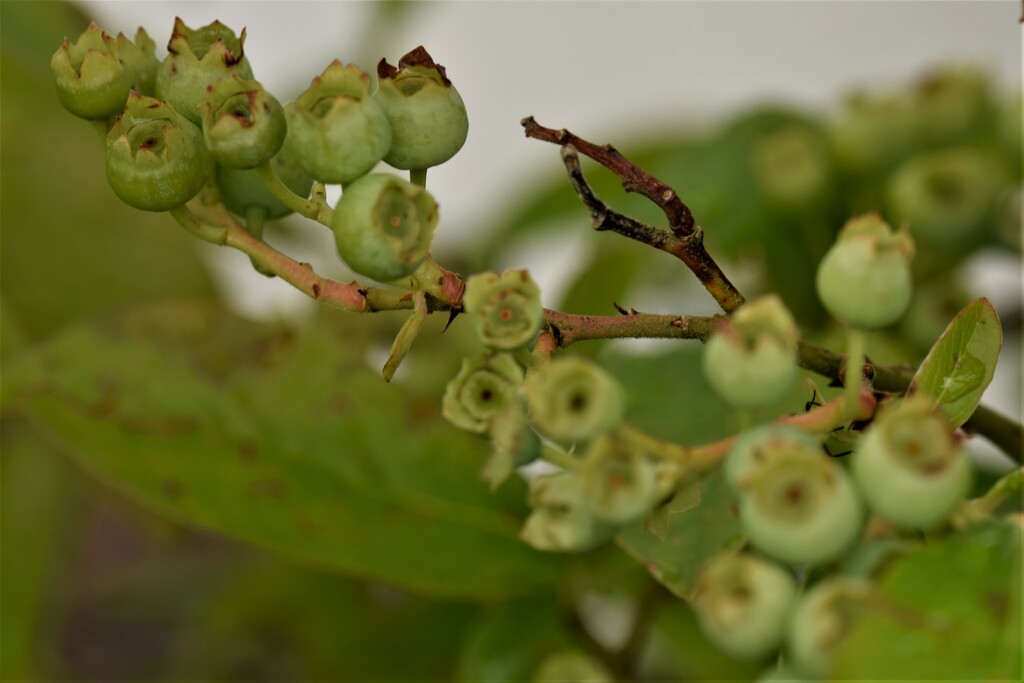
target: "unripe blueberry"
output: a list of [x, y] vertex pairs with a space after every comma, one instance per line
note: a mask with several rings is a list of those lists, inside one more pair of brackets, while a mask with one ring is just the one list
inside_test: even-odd
[[420, 170], [444, 163], [462, 148], [468, 133], [468, 118], [464, 104], [458, 92], [447, 77], [444, 67], [436, 63], [421, 45], [402, 57], [397, 68], [382, 59], [378, 66], [379, 87], [374, 96], [387, 116], [393, 133], [391, 147], [384, 159], [389, 164], [399, 169]]
[[843, 101], [838, 119], [833, 126], [833, 144], [838, 160], [842, 166], [861, 174], [876, 173], [890, 168], [908, 156], [920, 146], [922, 137], [918, 120], [915, 114], [912, 99], [902, 94], [875, 94], [859, 92]]
[[442, 404], [442, 415], [457, 427], [468, 431], [480, 433], [488, 431], [496, 417], [519, 405], [518, 392], [524, 378], [523, 370], [509, 354], [492, 354], [464, 359], [460, 371], [447, 385]]
[[132, 78], [132, 89], [141, 94], [154, 97], [156, 75], [160, 65], [160, 61], [155, 54], [155, 44], [143, 27], [138, 27], [133, 41], [129, 39], [122, 33], [118, 34], [117, 41], [121, 59]]
[[66, 38], [51, 59], [58, 97], [65, 108], [71, 113], [84, 119], [95, 120], [106, 119], [122, 111], [132, 86], [133, 75], [122, 61], [117, 40], [93, 23], [72, 43]]
[[742, 526], [752, 544], [773, 557], [791, 564], [819, 563], [837, 559], [859, 537], [863, 518], [863, 508], [844, 470], [816, 448], [789, 446], [770, 453], [766, 461], [760, 464], [742, 481], [740, 499], [740, 517]]
[[604, 520], [614, 524], [625, 525], [637, 520], [649, 513], [660, 497], [660, 492], [656, 466], [641, 452], [618, 440], [608, 436], [603, 436], [593, 440], [585, 451], [580, 469], [581, 486], [594, 513]]
[[236, 72], [222, 78], [207, 88], [203, 98], [197, 106], [197, 111], [201, 114], [204, 139], [212, 155], [219, 165], [230, 168], [246, 169], [255, 167], [271, 159], [282, 147], [287, 131], [284, 111], [278, 100], [265, 91], [259, 82], [252, 80], [243, 80]]
[[570, 441], [584, 440], [596, 437], [613, 429], [621, 419], [625, 408], [621, 388], [605, 371], [591, 361], [578, 356], [568, 356], [555, 359], [528, 375], [525, 386], [530, 418], [536, 428], [551, 439]]
[[889, 181], [887, 189], [890, 212], [895, 219], [908, 223], [917, 241], [938, 247], [955, 248], [967, 242], [980, 240], [988, 219], [992, 216], [1005, 179], [999, 164], [986, 154], [974, 148], [953, 148], [915, 157], [899, 168]]
[[472, 316], [477, 334], [486, 346], [496, 349], [511, 350], [523, 347], [533, 340], [543, 325], [544, 315], [539, 289], [526, 270], [509, 269], [501, 275], [491, 272], [474, 275], [467, 280], [463, 301], [465, 311]]
[[613, 683], [616, 679], [603, 665], [592, 657], [580, 651], [568, 650], [547, 655], [541, 662], [533, 676], [533, 683], [563, 683], [569, 681], [584, 683]]
[[986, 74], [980, 69], [967, 65], [946, 65], [920, 79], [913, 92], [915, 115], [918, 120], [921, 134], [927, 144], [934, 147], [960, 143], [974, 136], [980, 131], [990, 128], [992, 122], [993, 108]]
[[[233, 169], [217, 165], [215, 174], [222, 201], [229, 210], [245, 218], [251, 206], [260, 207], [265, 213], [265, 218], [270, 219], [280, 218], [291, 214], [292, 210], [274, 196], [255, 172], [249, 169]], [[295, 152], [290, 144], [290, 137], [286, 134], [284, 142], [280, 150], [269, 162], [276, 176], [295, 194], [304, 198], [309, 196], [314, 180], [297, 161]]]
[[841, 230], [836, 241], [819, 264], [816, 281], [819, 297], [831, 314], [856, 328], [871, 329], [881, 327], [894, 322], [904, 313], [910, 301], [912, 290], [910, 263], [914, 248], [913, 243], [906, 231], [893, 232], [890, 226], [876, 214], [866, 214], [849, 220]]
[[107, 135], [106, 173], [109, 184], [120, 199], [133, 207], [149, 211], [165, 211], [183, 204], [196, 195], [210, 177], [213, 170], [213, 162], [204, 144], [199, 129], [177, 113], [170, 104], [132, 92], [124, 109]]
[[770, 295], [745, 304], [734, 313], [726, 324], [717, 330], [707, 342], [703, 358], [705, 375], [715, 390], [734, 406], [753, 407], [767, 404], [782, 398], [789, 390], [797, 373], [797, 346], [798, 334], [793, 318], [777, 296]]
[[844, 576], [837, 576], [821, 581], [801, 596], [794, 607], [787, 631], [788, 650], [794, 664], [800, 673], [823, 680], [827, 678], [834, 653], [849, 631], [859, 614], [864, 601], [869, 598], [873, 590], [871, 584], [863, 580]]
[[176, 18], [173, 31], [167, 47], [168, 54], [161, 64], [156, 77], [156, 92], [158, 97], [171, 103], [179, 113], [198, 126], [202, 126], [201, 115], [196, 108], [206, 92], [206, 88], [224, 76], [234, 72], [244, 79], [251, 79], [253, 75], [248, 62], [244, 55], [245, 29], [238, 36], [229, 28], [218, 21], [197, 29], [190, 29], [180, 18]]
[[354, 65], [345, 66], [335, 59], [319, 77], [314, 78], [309, 88], [298, 97], [293, 108], [288, 108], [288, 124], [302, 163], [316, 179], [329, 184], [347, 184], [370, 172], [377, 163], [382, 160], [392, 144], [392, 132], [386, 116], [375, 99], [369, 97], [369, 76]]
[[744, 481], [752, 475], [758, 467], [768, 461], [779, 450], [794, 449], [804, 452], [820, 448], [820, 443], [817, 437], [790, 425], [768, 424], [744, 432], [737, 440], [730, 450], [724, 463], [724, 475], [727, 483], [734, 493], [738, 494], [742, 491]]
[[540, 477], [531, 482], [528, 502], [532, 510], [521, 532], [521, 537], [526, 543], [539, 550], [555, 552], [578, 552], [588, 550], [605, 543], [614, 535], [614, 528], [596, 517], [587, 502], [578, 477], [575, 473], [566, 471]]
[[828, 151], [820, 136], [808, 126], [793, 125], [766, 136], [757, 143], [751, 154], [757, 183], [765, 197], [776, 206], [786, 210], [798, 210], [810, 205], [818, 204], [827, 194], [830, 173]]
[[790, 572], [773, 563], [749, 554], [734, 554], [729, 553], [714, 557], [702, 570], [697, 580], [693, 604], [703, 632], [713, 643], [732, 656], [741, 659], [760, 658], [779, 648], [783, 640], [790, 611], [797, 595], [795, 578]]
[[887, 404], [868, 428], [851, 457], [853, 477], [870, 508], [880, 516], [899, 526], [927, 529], [941, 522], [962, 502], [969, 491], [972, 473], [969, 459], [952, 435], [952, 429], [940, 409], [936, 409], [926, 397], [916, 397], [902, 401], [895, 405]]
[[427, 258], [434, 230], [438, 220], [437, 204], [431, 195], [422, 188], [389, 174], [371, 174], [360, 178], [346, 188], [336, 208], [332, 225], [339, 255], [355, 272], [379, 281], [391, 281], [410, 275]]

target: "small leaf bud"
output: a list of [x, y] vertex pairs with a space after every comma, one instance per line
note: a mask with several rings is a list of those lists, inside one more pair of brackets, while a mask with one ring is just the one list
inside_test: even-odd
[[371, 174], [359, 178], [346, 189], [336, 207], [332, 226], [339, 255], [355, 272], [378, 281], [393, 281], [412, 274], [427, 257], [438, 218], [437, 203], [427, 191], [404, 180], [388, 174]]
[[420, 170], [439, 165], [454, 156], [464, 144], [468, 133], [468, 118], [464, 104], [458, 92], [447, 77], [444, 67], [435, 63], [425, 49], [421, 46], [401, 57], [397, 68], [382, 59], [378, 66], [379, 87], [374, 96], [387, 116], [393, 133], [392, 145], [384, 160], [396, 169]]
[[172, 105], [132, 92], [124, 109], [107, 135], [106, 173], [109, 184], [120, 199], [135, 208], [150, 211], [164, 211], [182, 205], [197, 194], [212, 174], [213, 162], [204, 144], [199, 129], [175, 111]]
[[463, 299], [465, 311], [472, 316], [478, 335], [485, 345], [493, 349], [512, 350], [525, 346], [535, 338], [543, 323], [544, 315], [539, 289], [526, 270], [509, 269], [501, 275], [491, 272], [474, 275], [468, 279]]

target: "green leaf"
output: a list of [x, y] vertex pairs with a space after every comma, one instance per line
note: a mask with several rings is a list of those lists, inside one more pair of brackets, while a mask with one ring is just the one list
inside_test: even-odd
[[197, 242], [166, 215], [141, 212], [121, 203], [106, 184], [103, 140], [92, 125], [64, 111], [56, 96], [49, 61], [65, 36], [75, 39], [88, 25], [88, 20], [69, 4], [52, 2], [3, 3], [0, 48], [3, 66], [0, 164], [7, 171], [0, 178], [0, 223], [4, 248], [0, 253], [0, 286], [4, 294], [4, 306], [13, 308], [26, 336], [31, 339], [53, 332], [69, 321], [145, 301], [212, 296], [214, 286], [198, 256]]
[[969, 419], [979, 404], [983, 393], [993, 378], [1002, 342], [1001, 324], [993, 307], [987, 299], [981, 297], [965, 307], [952, 321], [921, 364], [912, 380], [910, 392], [921, 392], [931, 397], [945, 412], [954, 428], [960, 426]]
[[482, 615], [469, 630], [458, 662], [456, 680], [476, 683], [529, 680], [543, 657], [548, 653], [571, 646], [572, 640], [564, 630], [562, 616], [555, 601], [530, 599], [503, 604]]
[[670, 516], [663, 539], [647, 530], [643, 522], [623, 530], [617, 537], [618, 544], [631, 556], [648, 569], [652, 576], [681, 598], [691, 597], [698, 571], [709, 558], [740, 543], [742, 539], [741, 530], [734, 502], [722, 475], [717, 471], [700, 483], [700, 504]]
[[479, 443], [441, 422], [436, 398], [425, 398], [404, 387], [387, 386], [364, 362], [366, 321], [346, 319], [348, 327], [322, 325], [303, 335], [244, 322], [215, 307], [176, 306], [128, 315], [73, 329], [23, 359], [5, 379], [4, 400], [69, 445], [84, 468], [137, 501], [173, 519], [214, 529], [299, 561], [398, 584], [416, 591], [459, 598], [491, 598], [527, 593], [551, 582], [554, 562], [518, 540], [526, 489], [517, 478], [492, 495], [477, 477], [486, 453]]
[[990, 523], [949, 537], [893, 562], [877, 585], [887, 600], [888, 608], [868, 611], [858, 620], [838, 650], [833, 680], [1021, 680], [1022, 643], [1021, 620], [1021, 528], [1013, 523]]

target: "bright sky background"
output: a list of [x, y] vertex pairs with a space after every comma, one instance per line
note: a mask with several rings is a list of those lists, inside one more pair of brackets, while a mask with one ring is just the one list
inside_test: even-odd
[[[440, 247], [455, 248], [472, 231], [485, 230], [495, 212], [522, 200], [523, 189], [561, 170], [554, 147], [524, 139], [518, 120], [529, 114], [550, 127], [566, 127], [596, 142], [612, 142], [628, 154], [630, 141], [654, 131], [706, 127], [746, 106], [771, 100], [803, 105], [826, 113], [853, 86], [897, 87], [943, 61], [969, 61], [988, 68], [1001, 85], [1020, 88], [1022, 66], [1020, 4], [1017, 0], [753, 1], [707, 0], [667, 2], [420, 2], [405, 21], [372, 26], [373, 2], [81, 2], [106, 30], [131, 34], [140, 23], [152, 34], [161, 56], [176, 15], [195, 28], [218, 18], [236, 31], [247, 26], [246, 51], [257, 78], [283, 101], [291, 99], [335, 57], [372, 71], [381, 56], [393, 63], [405, 52], [421, 43], [443, 64], [465, 100], [470, 116], [470, 134], [464, 149], [446, 165], [429, 172], [429, 188], [441, 204]], [[315, 306], [299, 293], [254, 273], [246, 260], [212, 247], [203, 252], [222, 281], [225, 295], [240, 311], [255, 316], [301, 317]], [[566, 249], [586, 244], [586, 217], [581, 213], [579, 240], [545, 261], [543, 253], [517, 254], [549, 293], [557, 289]], [[1020, 295], [1019, 261], [1002, 264], [982, 260], [976, 270], [987, 293]], [[328, 276], [343, 277], [328, 233], [321, 231], [308, 239], [300, 256]], [[1003, 361], [995, 392], [1006, 409], [1020, 411], [1019, 348]]]

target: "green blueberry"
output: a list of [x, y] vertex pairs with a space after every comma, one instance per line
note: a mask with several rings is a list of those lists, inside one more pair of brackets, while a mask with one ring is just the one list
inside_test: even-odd
[[230, 168], [246, 169], [253, 168], [273, 158], [283, 145], [287, 132], [284, 110], [276, 98], [266, 92], [259, 82], [252, 80], [244, 80], [236, 73], [231, 73], [207, 88], [203, 98], [197, 106], [197, 111], [201, 114], [204, 139], [212, 155], [219, 165]]
[[905, 230], [893, 232], [890, 226], [876, 214], [867, 214], [849, 220], [842, 229], [836, 241], [819, 264], [816, 279], [818, 295], [831, 314], [856, 328], [873, 329], [893, 323], [907, 310], [912, 294], [910, 260], [913, 254], [913, 242]]
[[859, 92], [845, 99], [832, 129], [833, 147], [840, 165], [857, 174], [865, 175], [883, 172], [891, 168], [918, 149], [921, 145], [923, 136], [912, 98], [904, 93], [894, 94], [878, 94]]
[[815, 585], [798, 599], [789, 622], [786, 636], [791, 662], [801, 674], [821, 680], [827, 680], [834, 654], [861, 612], [865, 601], [870, 598], [873, 590], [871, 584], [863, 580], [844, 576], [835, 576], [823, 580]]
[[566, 650], [547, 655], [541, 662], [534, 674], [532, 679], [534, 683], [554, 683], [570, 681], [582, 683], [613, 683], [616, 679], [603, 665], [592, 657], [580, 651], [574, 650]]
[[930, 147], [935, 147], [961, 143], [991, 128], [993, 122], [994, 106], [989, 89], [989, 79], [981, 69], [967, 65], [945, 65], [928, 74], [918, 82], [912, 92], [914, 110], [923, 139]]
[[[459, 373], [448, 383], [442, 402], [442, 414], [450, 422], [461, 429], [472, 432], [481, 433], [488, 431], [496, 418], [508, 413], [510, 409], [519, 405], [518, 392], [524, 378], [523, 370], [509, 354], [493, 354], [464, 359]], [[516, 424], [517, 435], [519, 430]]]
[[171, 103], [179, 113], [198, 126], [202, 125], [201, 115], [197, 108], [207, 89], [226, 74], [237, 73], [242, 79], [252, 79], [253, 75], [248, 61], [244, 55], [245, 29], [238, 36], [229, 28], [218, 21], [197, 29], [190, 29], [180, 18], [176, 18], [173, 31], [167, 47], [169, 53], [162, 62], [156, 76], [155, 89], [158, 97]]
[[79, 117], [91, 120], [104, 120], [121, 112], [132, 88], [133, 75], [123, 62], [117, 40], [92, 22], [73, 44], [66, 38], [52, 57], [50, 65], [54, 75], [58, 98], [66, 110]]
[[531, 482], [528, 502], [532, 510], [524, 525], [520, 535], [525, 542], [539, 550], [551, 552], [582, 552], [607, 543], [615, 533], [615, 528], [596, 517], [588, 504], [578, 476], [571, 472], [561, 472], [539, 477]]
[[143, 28], [139, 27], [136, 32], [134, 41], [129, 39], [122, 32], [117, 35], [117, 43], [121, 59], [132, 78], [132, 89], [141, 94], [154, 97], [156, 75], [160, 65], [160, 61], [155, 54], [155, 43]]
[[643, 453], [616, 439], [603, 435], [591, 441], [584, 454], [580, 472], [581, 486], [594, 513], [601, 519], [613, 524], [624, 525], [640, 519], [649, 513], [660, 498], [660, 493], [657, 467]]
[[424, 189], [394, 176], [386, 174], [370, 174], [360, 178], [346, 188], [336, 208], [332, 225], [339, 255], [355, 272], [378, 281], [388, 282], [410, 275], [426, 260], [438, 218], [437, 202]]
[[797, 589], [795, 578], [789, 571], [773, 563], [749, 554], [727, 554], [715, 556], [702, 570], [697, 579], [693, 604], [702, 630], [711, 641], [728, 654], [739, 659], [761, 658], [778, 649], [782, 645], [791, 608], [796, 599]]
[[136, 208], [149, 211], [164, 211], [182, 205], [198, 193], [213, 172], [213, 162], [204, 144], [199, 129], [175, 111], [172, 105], [132, 92], [123, 111], [107, 135], [106, 175], [110, 186], [121, 200]]
[[942, 522], [965, 498], [970, 488], [972, 473], [969, 458], [953, 437], [952, 429], [941, 411], [935, 408], [929, 399], [922, 396], [886, 405], [866, 431], [851, 457], [852, 476], [872, 511], [898, 526], [921, 529], [928, 529]]
[[322, 182], [329, 184], [347, 184], [367, 174], [384, 158], [392, 144], [392, 132], [386, 116], [376, 100], [369, 96], [369, 76], [354, 65], [345, 66], [335, 59], [297, 99], [294, 107], [288, 109], [288, 125], [301, 161], [309, 173]]
[[509, 269], [500, 275], [490, 272], [473, 275], [467, 281], [463, 301], [465, 311], [473, 317], [474, 326], [481, 341], [491, 349], [512, 350], [523, 347], [533, 341], [543, 324], [544, 312], [540, 299], [540, 291], [526, 270]]
[[529, 373], [525, 386], [530, 418], [535, 427], [543, 434], [554, 440], [579, 441], [594, 438], [610, 431], [620, 422], [624, 411], [624, 402], [621, 388], [608, 374], [593, 362], [577, 356], [555, 358], [540, 368]]
[[752, 152], [753, 167], [758, 185], [766, 198], [781, 209], [798, 210], [811, 205], [818, 205], [827, 196], [830, 179], [830, 161], [826, 144], [813, 130], [806, 126], [792, 125], [767, 135], [757, 142]]
[[777, 401], [787, 393], [797, 375], [797, 346], [798, 334], [793, 318], [777, 296], [772, 295], [744, 304], [734, 313], [726, 324], [717, 330], [706, 343], [703, 359], [703, 367], [708, 381], [717, 392], [733, 405], [740, 407], [756, 407]]
[[756, 470], [760, 465], [771, 459], [774, 453], [783, 450], [797, 450], [804, 452], [811, 450], [820, 450], [820, 443], [817, 437], [793, 426], [776, 424], [767, 424], [745, 431], [737, 440], [730, 450], [724, 462], [724, 475], [727, 483], [734, 493], [739, 494], [743, 489], [744, 483]]
[[465, 142], [468, 132], [468, 118], [464, 104], [458, 92], [447, 77], [444, 67], [435, 63], [425, 49], [421, 46], [403, 56], [396, 68], [382, 59], [378, 66], [378, 89], [374, 96], [388, 118], [393, 135], [392, 146], [383, 160], [396, 168], [410, 170], [423, 170], [443, 163], [456, 154]]
[[916, 241], [939, 248], [953, 249], [984, 239], [988, 221], [993, 215], [1006, 180], [999, 164], [987, 154], [975, 148], [951, 148], [916, 156], [898, 169], [888, 182], [887, 191], [890, 214], [897, 220], [908, 223]]
[[859, 538], [864, 514], [862, 505], [844, 470], [816, 448], [794, 447], [771, 452], [770, 457], [743, 480], [739, 501], [741, 525], [753, 545], [772, 557], [791, 564], [815, 564], [837, 559]]

